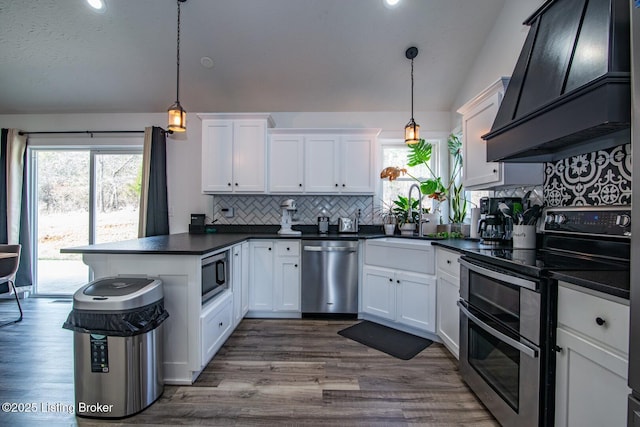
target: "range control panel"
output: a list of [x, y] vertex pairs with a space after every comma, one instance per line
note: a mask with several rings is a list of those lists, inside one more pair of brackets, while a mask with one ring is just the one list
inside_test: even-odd
[[581, 235], [594, 235], [627, 238], [631, 238], [631, 210], [630, 206], [592, 206], [580, 206], [576, 207], [547, 207], [543, 212], [542, 218], [543, 222], [541, 226], [542, 231], [546, 233], [563, 233]]

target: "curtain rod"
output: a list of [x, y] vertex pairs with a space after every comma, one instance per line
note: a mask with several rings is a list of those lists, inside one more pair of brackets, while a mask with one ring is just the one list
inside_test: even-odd
[[[28, 132], [20, 131], [18, 135], [31, 135], [54, 134], [89, 134], [92, 138], [93, 135], [98, 133], [107, 134], [137, 133], [144, 133], [144, 130], [127, 130], [119, 131], [115, 130], [101, 131], [91, 131], [88, 130], [84, 131], [48, 131]], [[165, 133], [173, 134], [173, 131], [161, 129]]]

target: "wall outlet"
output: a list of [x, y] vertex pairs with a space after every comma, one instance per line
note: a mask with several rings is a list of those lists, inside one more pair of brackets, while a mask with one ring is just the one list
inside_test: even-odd
[[222, 208], [221, 211], [226, 218], [232, 218], [234, 215], [234, 208], [232, 207], [228, 207], [230, 208]]

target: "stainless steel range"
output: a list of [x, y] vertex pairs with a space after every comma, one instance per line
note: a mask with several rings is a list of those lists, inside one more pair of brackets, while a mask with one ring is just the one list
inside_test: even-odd
[[[466, 253], [461, 257], [460, 320], [460, 371], [463, 378], [502, 425], [509, 426], [526, 426], [553, 425], [555, 376], [555, 343], [557, 284], [552, 272], [594, 270], [629, 272], [630, 206], [612, 207], [577, 207], [547, 208], [543, 213], [543, 222], [539, 228], [538, 249], [490, 248]], [[629, 286], [628, 280], [618, 286]]]

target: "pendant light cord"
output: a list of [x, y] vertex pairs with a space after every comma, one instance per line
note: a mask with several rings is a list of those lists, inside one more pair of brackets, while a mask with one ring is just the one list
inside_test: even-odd
[[411, 119], [413, 122], [414, 118], [414, 66], [413, 68], [414, 63], [414, 59], [412, 57], [411, 62]]
[[179, 89], [180, 67], [180, 24], [181, 18], [180, 20], [181, 13], [180, 0], [177, 0], [177, 67], [176, 90], [176, 102], [179, 102]]

